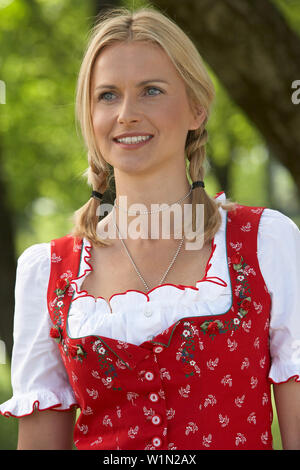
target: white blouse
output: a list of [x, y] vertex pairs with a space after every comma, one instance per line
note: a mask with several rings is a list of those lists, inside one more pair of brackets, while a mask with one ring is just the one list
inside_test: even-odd
[[[85, 238], [78, 277], [71, 282], [75, 290], [69, 313], [67, 325], [69, 336], [73, 338], [92, 335], [108, 337], [138, 345], [160, 333], [181, 318], [190, 316], [217, 315], [230, 309], [232, 292], [226, 252], [226, 211], [220, 208], [223, 223], [213, 239], [216, 246], [209, 261], [210, 266], [206, 278], [196, 283], [196, 290], [189, 287], [182, 288], [172, 284], [157, 286], [147, 294], [140, 291], [132, 290], [112, 295], [109, 303], [101, 297], [95, 298], [81, 290], [82, 283], [92, 269], [89, 263], [91, 243]], [[0, 405], [0, 414], [18, 417], [31, 414], [34, 408], [41, 410], [47, 409], [66, 410], [77, 403], [56, 343], [49, 335], [51, 322], [47, 307], [47, 291], [50, 272], [50, 257], [51, 251], [50, 242], [35, 244], [29, 247], [18, 258], [15, 289], [14, 341], [11, 369], [11, 377], [13, 392], [12, 398]], [[270, 380], [275, 383], [285, 382], [292, 377], [300, 381], [300, 231], [292, 220], [277, 210], [264, 209], [259, 225], [257, 254], [260, 268], [271, 297], [270, 348], [272, 362], [269, 374]], [[216, 199], [225, 201], [226, 196], [223, 191]]]

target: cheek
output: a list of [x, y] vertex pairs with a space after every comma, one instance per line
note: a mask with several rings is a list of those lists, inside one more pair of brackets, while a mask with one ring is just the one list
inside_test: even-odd
[[94, 130], [100, 132], [103, 126], [103, 121], [104, 121], [100, 113], [98, 112], [94, 112], [94, 114], [92, 116], [92, 121]]
[[177, 133], [178, 129], [182, 129], [182, 125], [183, 126], [186, 119], [185, 114], [185, 110], [183, 104], [179, 101], [181, 100], [174, 97], [174, 99], [169, 100], [166, 106], [162, 107], [158, 115], [158, 119], [161, 119], [162, 123], [167, 130], [172, 133]]
[[106, 118], [102, 113], [98, 112], [95, 112], [92, 116], [92, 122], [94, 131], [96, 138], [100, 136], [103, 137], [109, 133], [110, 126], [106, 115]]

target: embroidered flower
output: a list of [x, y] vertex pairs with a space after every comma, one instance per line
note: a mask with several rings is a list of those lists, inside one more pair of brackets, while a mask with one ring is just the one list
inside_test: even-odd
[[80, 344], [75, 344], [77, 345], [70, 345], [67, 347], [66, 354], [71, 356], [72, 358], [77, 359], [81, 362], [82, 362], [83, 357], [87, 356], [86, 355], [86, 353], [83, 348]]
[[189, 331], [186, 329], [185, 329], [182, 334], [184, 335], [182, 336], [188, 337], [186, 336], [190, 336], [190, 331]]
[[62, 339], [62, 335], [61, 330], [59, 326], [56, 325], [50, 329], [50, 337], [54, 339], [57, 343], [60, 343]]
[[181, 345], [176, 354], [176, 359], [182, 361], [183, 365], [182, 369], [186, 377], [189, 377], [196, 374], [200, 375], [200, 369], [197, 365], [194, 359], [195, 343], [194, 335], [198, 334], [197, 330], [193, 324], [195, 322], [184, 322], [185, 327], [181, 333], [181, 337], [184, 341]]
[[220, 329], [221, 331], [224, 327], [223, 323], [219, 320], [214, 320], [212, 321], [206, 321], [201, 324], [200, 327], [204, 333], [207, 333], [208, 335], [213, 337], [214, 336], [220, 333]]
[[251, 299], [252, 298], [248, 297], [244, 299], [243, 300], [241, 303], [240, 308], [241, 308], [246, 311], [248, 311], [250, 309], [251, 303]]
[[231, 261], [235, 270], [240, 270], [242, 266], [242, 263], [243, 259], [241, 255], [240, 254], [236, 254], [231, 257]]
[[75, 358], [77, 355], [77, 347], [74, 347], [72, 346], [68, 348], [68, 352], [72, 358]]
[[86, 357], [86, 353], [81, 344], [76, 344], [76, 346], [72, 346], [72, 348], [70, 348], [72, 352], [71, 356], [77, 359], [81, 362], [82, 362], [83, 357]]
[[237, 284], [234, 289], [234, 293], [238, 296], [240, 300], [238, 303], [238, 310], [235, 317], [224, 321], [223, 323], [218, 320], [207, 320], [200, 325], [200, 329], [204, 334], [208, 334], [212, 339], [220, 333], [224, 333], [228, 331], [232, 331], [232, 333], [240, 327], [241, 320], [246, 316], [251, 307], [251, 291], [248, 280], [248, 273], [246, 269], [248, 265], [244, 261], [243, 257], [240, 254], [236, 254], [230, 258], [233, 266], [236, 271], [241, 271], [244, 273], [237, 276], [235, 280]]
[[251, 290], [249, 286], [248, 277], [247, 266], [249, 267], [240, 254], [235, 254], [230, 259], [234, 270], [241, 273], [235, 279], [237, 284], [234, 289], [235, 294], [239, 297], [237, 316], [228, 320], [224, 320], [224, 324], [219, 320], [208, 320], [204, 322], [200, 326], [201, 331], [205, 334], [208, 334], [212, 339], [220, 333], [224, 333], [227, 331], [234, 331], [238, 329], [240, 325], [241, 319], [245, 317], [251, 307], [251, 298], [249, 294], [251, 294]]
[[103, 348], [104, 350], [103, 355], [105, 351], [105, 350], [102, 346], [102, 344], [100, 340], [96, 340], [93, 344], [92, 347], [93, 351], [98, 353], [100, 348]]
[[116, 363], [114, 363], [110, 356], [108, 351], [103, 345], [102, 341], [99, 338], [91, 343], [93, 351], [95, 351], [98, 356], [99, 366], [103, 371], [105, 375], [105, 379], [102, 379], [104, 385], [115, 390], [122, 390], [116, 367]]
[[220, 321], [218, 320], [216, 320], [212, 322], [207, 326], [207, 333], [211, 335], [219, 333], [219, 331], [222, 327], [223, 329], [223, 323]]
[[61, 308], [65, 307], [64, 306], [64, 302], [62, 300], [58, 300], [59, 297], [63, 297], [70, 284], [69, 280], [66, 278], [59, 278], [56, 282], [56, 286], [55, 293], [57, 297], [55, 300], [56, 304], [54, 308], [54, 317], [56, 318], [57, 322], [55, 326], [50, 329], [50, 335], [57, 343], [61, 343], [62, 350], [64, 351], [65, 355], [70, 357], [81, 362], [83, 358], [87, 355], [83, 348], [81, 344], [71, 345], [68, 336], [64, 340], [62, 332], [63, 332], [62, 327], [64, 323], [64, 317], [63, 319]]
[[59, 278], [56, 282], [56, 287], [55, 292], [58, 297], [63, 296], [65, 293], [70, 284], [68, 279], [64, 278], [63, 279]]

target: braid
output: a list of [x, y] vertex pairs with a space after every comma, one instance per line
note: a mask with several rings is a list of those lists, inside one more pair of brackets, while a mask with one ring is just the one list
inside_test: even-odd
[[100, 191], [100, 189], [103, 194], [105, 192], [108, 186], [108, 180], [109, 172], [108, 167], [103, 165], [98, 159], [92, 157], [90, 153], [88, 155], [88, 160], [89, 166], [85, 174], [87, 177], [88, 184], [92, 185], [93, 190]]
[[200, 180], [204, 180], [204, 171], [203, 167], [206, 155], [205, 146], [208, 140], [208, 133], [206, 129], [201, 130], [196, 130], [193, 137], [192, 133], [188, 140], [186, 148], [187, 157], [190, 162], [189, 170], [192, 181]]
[[[191, 132], [188, 139], [186, 148], [187, 156], [189, 163], [189, 170], [190, 178], [192, 182], [200, 180], [204, 181], [205, 174], [206, 150], [206, 144], [208, 140], [208, 132], [205, 126], [206, 122], [205, 120], [200, 128]], [[214, 236], [213, 232], [217, 231], [221, 223], [221, 216], [218, 210], [218, 205], [212, 198], [208, 196], [204, 188], [200, 186], [193, 189], [192, 194], [192, 231], [196, 233], [196, 210], [197, 204], [204, 204], [204, 244]]]
[[[75, 212], [73, 219], [74, 223], [74, 227], [72, 231], [73, 236], [83, 237], [84, 236], [97, 245], [107, 245], [110, 243], [105, 240], [100, 240], [96, 233], [98, 221], [97, 213], [99, 209], [101, 201], [97, 198], [91, 196], [85, 205]], [[88, 185], [92, 186], [93, 191], [97, 191], [103, 194], [106, 190], [109, 184], [109, 168], [105, 161], [102, 161], [88, 153], [88, 160], [89, 166], [82, 175], [87, 178]]]

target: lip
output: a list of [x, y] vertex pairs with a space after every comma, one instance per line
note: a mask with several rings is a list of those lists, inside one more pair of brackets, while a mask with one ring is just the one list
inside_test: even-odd
[[[119, 142], [116, 140], [113, 141], [119, 146], [124, 149], [131, 150], [131, 149], [133, 150], [141, 147], [147, 144], [152, 140], [154, 136], [151, 136], [150, 139], [134, 144], [128, 144], [120, 142]], [[138, 134], [141, 135], [143, 134]], [[145, 134], [148, 135], [150, 134]]]

